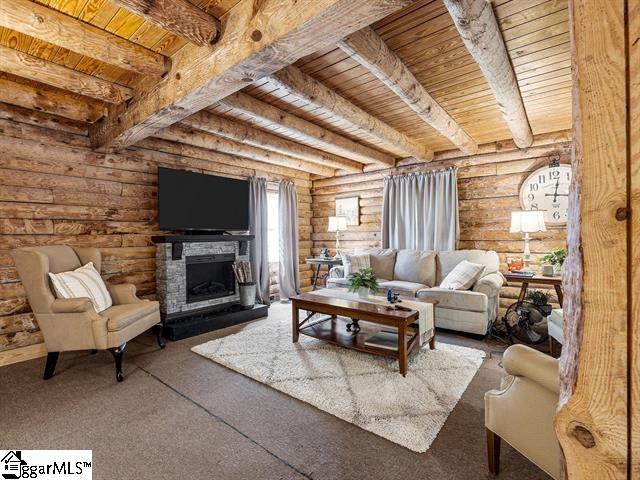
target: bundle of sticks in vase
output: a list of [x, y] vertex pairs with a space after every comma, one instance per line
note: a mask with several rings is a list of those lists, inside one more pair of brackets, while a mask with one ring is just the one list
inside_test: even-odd
[[253, 282], [252, 277], [251, 266], [248, 261], [239, 261], [232, 264], [233, 271], [236, 279], [239, 284], [244, 284]]

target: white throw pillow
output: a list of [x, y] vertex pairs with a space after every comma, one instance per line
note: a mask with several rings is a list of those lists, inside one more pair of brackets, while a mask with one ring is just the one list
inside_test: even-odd
[[113, 302], [106, 286], [99, 273], [95, 268], [91, 261], [85, 265], [73, 271], [63, 272], [57, 274], [49, 273], [50, 278], [57, 297], [66, 299], [75, 298], [89, 298], [94, 306], [96, 312], [100, 312], [112, 306]]
[[353, 274], [358, 273], [365, 268], [370, 268], [370, 257], [368, 254], [360, 255], [344, 254], [343, 252], [342, 257], [344, 270], [344, 274], [345, 278]]
[[453, 290], [469, 290], [481, 276], [484, 271], [485, 267], [484, 265], [473, 263], [463, 260], [444, 278], [440, 286], [442, 288]]

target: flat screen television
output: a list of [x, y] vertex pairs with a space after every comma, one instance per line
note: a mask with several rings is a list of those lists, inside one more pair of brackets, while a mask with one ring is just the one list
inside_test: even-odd
[[248, 230], [249, 226], [249, 185], [247, 181], [160, 167], [158, 171], [158, 222], [161, 230], [207, 231]]

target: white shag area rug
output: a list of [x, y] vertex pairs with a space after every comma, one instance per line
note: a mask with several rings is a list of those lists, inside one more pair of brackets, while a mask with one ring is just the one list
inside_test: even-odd
[[400, 375], [397, 362], [386, 358], [337, 347], [301, 334], [298, 344], [291, 343], [291, 307], [287, 304], [273, 304], [270, 309], [269, 318], [250, 325], [240, 332], [193, 347], [192, 351], [262, 383], [312, 405], [339, 418], [416, 452], [426, 452], [482, 363], [485, 353], [476, 349], [439, 343], [433, 351], [426, 346], [410, 358], [407, 377]]

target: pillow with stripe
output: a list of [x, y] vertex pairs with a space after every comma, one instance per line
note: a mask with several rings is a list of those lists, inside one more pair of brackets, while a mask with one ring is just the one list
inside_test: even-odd
[[56, 274], [48, 273], [57, 297], [66, 299], [75, 298], [89, 298], [94, 306], [96, 312], [100, 312], [112, 306], [113, 302], [106, 286], [99, 273], [95, 268], [91, 261], [85, 265], [73, 271], [63, 272]]
[[469, 290], [481, 276], [486, 266], [470, 262], [463, 260], [444, 278], [440, 286], [442, 288], [453, 290]]
[[343, 252], [342, 257], [344, 269], [344, 276], [347, 277], [359, 272], [365, 268], [370, 268], [370, 257], [368, 254], [364, 255], [358, 255], [344, 254]]

